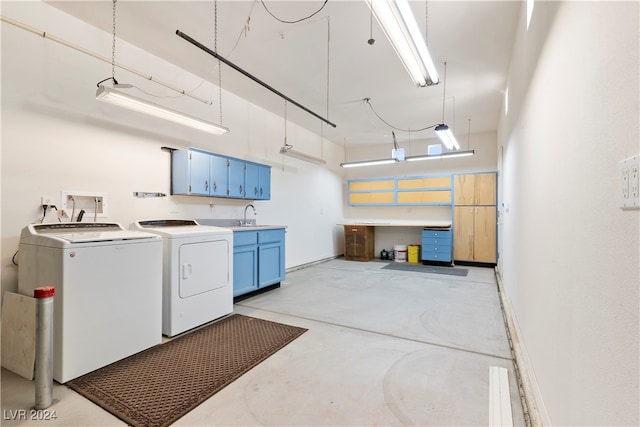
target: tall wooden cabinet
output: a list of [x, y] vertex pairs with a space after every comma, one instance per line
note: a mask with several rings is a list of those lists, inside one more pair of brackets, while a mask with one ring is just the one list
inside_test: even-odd
[[497, 214], [496, 203], [496, 173], [490, 173], [454, 175], [454, 219], [453, 256], [455, 261], [465, 261], [494, 264], [497, 262], [496, 233]]
[[346, 260], [369, 261], [374, 258], [374, 226], [356, 225], [344, 225], [344, 255]]

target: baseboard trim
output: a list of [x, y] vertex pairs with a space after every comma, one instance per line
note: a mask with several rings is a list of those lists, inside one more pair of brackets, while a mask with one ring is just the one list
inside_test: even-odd
[[[525, 345], [520, 339], [521, 334], [509, 300], [505, 293], [500, 272], [496, 267], [495, 273], [503, 316], [506, 328], [515, 368], [517, 381], [524, 412], [526, 427], [539, 427], [551, 425], [548, 419], [537, 382], [535, 378]], [[540, 418], [544, 414], [544, 421]]]
[[296, 266], [286, 269], [286, 273], [287, 273], [307, 268], [338, 258], [343, 257], [343, 254], [333, 256], [314, 261]]

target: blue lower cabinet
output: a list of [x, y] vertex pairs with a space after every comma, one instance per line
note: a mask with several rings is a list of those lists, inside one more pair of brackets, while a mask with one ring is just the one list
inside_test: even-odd
[[451, 230], [433, 230], [425, 229], [422, 233], [422, 261], [427, 261], [452, 262], [452, 234]]
[[268, 230], [234, 231], [234, 297], [256, 291], [262, 288], [277, 284], [284, 280], [285, 276], [285, 229], [272, 229]]
[[233, 297], [251, 292], [252, 292], [258, 289], [258, 271], [256, 267], [258, 260], [258, 249], [256, 244], [252, 246], [246, 246], [234, 247], [233, 290]]

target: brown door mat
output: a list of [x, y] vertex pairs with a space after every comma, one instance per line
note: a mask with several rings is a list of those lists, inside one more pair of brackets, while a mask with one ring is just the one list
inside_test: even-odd
[[206, 326], [70, 381], [66, 385], [124, 421], [134, 426], [168, 426], [264, 360], [304, 333], [306, 329], [236, 314]]

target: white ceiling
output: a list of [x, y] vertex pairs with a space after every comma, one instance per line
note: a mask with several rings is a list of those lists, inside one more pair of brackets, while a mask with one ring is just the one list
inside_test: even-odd
[[[217, 42], [219, 54], [309, 109], [336, 124], [336, 129], [324, 124], [323, 133], [325, 137], [338, 143], [359, 144], [391, 143], [391, 128], [378, 120], [362, 99], [368, 98], [378, 114], [393, 126], [405, 129], [416, 129], [442, 122], [444, 84], [422, 88], [416, 88], [374, 18], [372, 28], [370, 11], [365, 1], [329, 0], [321, 11], [312, 17], [297, 24], [282, 24], [268, 14], [261, 1], [219, 0], [218, 5], [218, 29]], [[447, 61], [445, 120], [463, 142], [470, 122], [472, 132], [492, 131], [497, 128], [514, 34], [522, 1], [435, 1], [411, 1], [419, 27], [428, 32], [428, 46], [442, 79]], [[218, 80], [217, 60], [175, 34], [178, 29], [213, 50], [214, 46], [214, 1], [142, 1], [118, 0], [117, 5], [117, 36], [215, 84]], [[222, 84], [224, 88], [279, 115], [284, 116], [284, 100], [226, 65], [222, 65]], [[111, 34], [112, 28], [112, 1], [52, 1], [48, 3]], [[278, 18], [291, 21], [305, 17], [321, 8], [325, 0], [285, 1], [265, 0], [266, 7]], [[320, 129], [320, 120], [289, 104], [286, 118], [318, 133]], [[432, 132], [409, 133], [396, 131], [398, 142], [431, 138]], [[371, 31], [376, 42], [372, 45], [367, 44]]]

